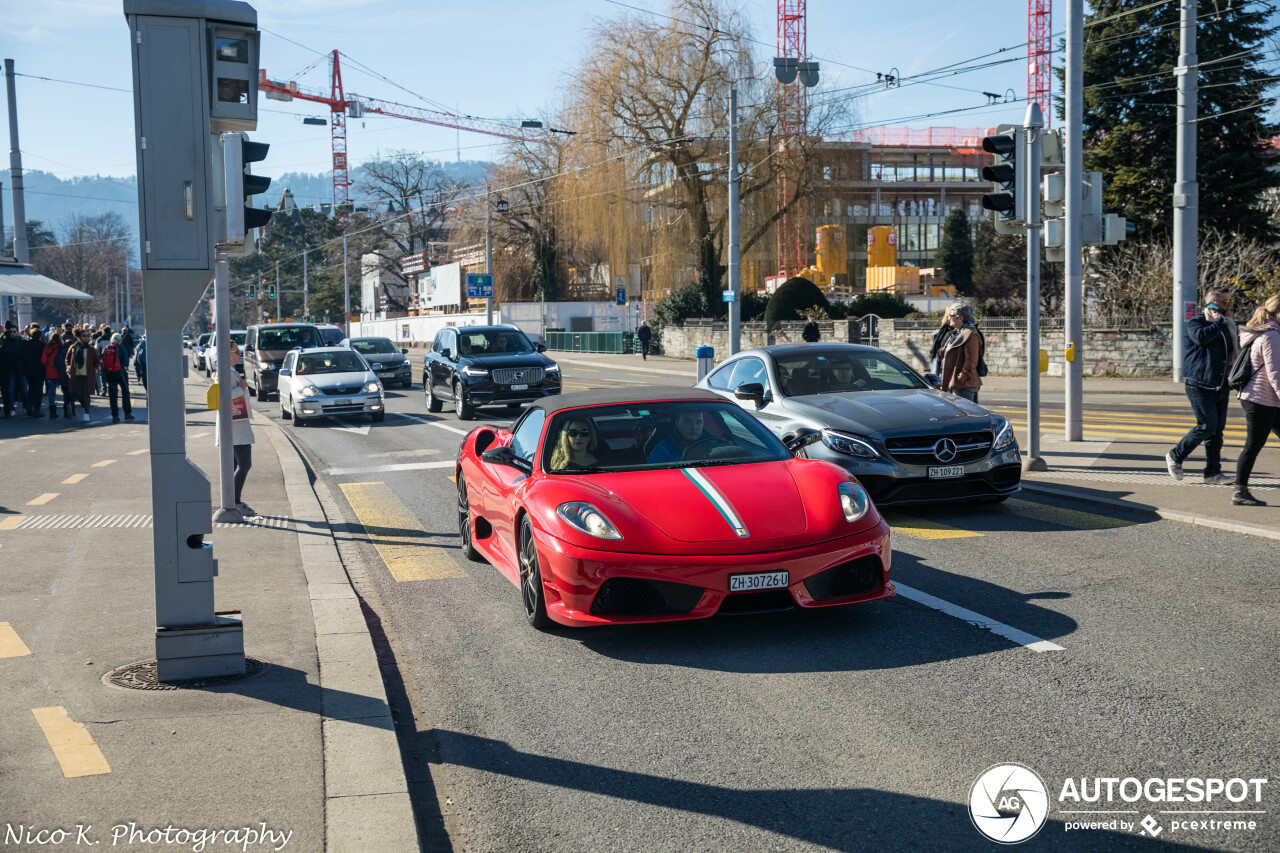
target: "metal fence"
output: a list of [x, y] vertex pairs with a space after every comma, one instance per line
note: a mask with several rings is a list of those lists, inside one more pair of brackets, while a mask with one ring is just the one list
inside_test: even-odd
[[634, 332], [580, 332], [548, 331], [545, 336], [545, 342], [548, 350], [568, 352], [624, 354], [637, 351], [634, 345]]

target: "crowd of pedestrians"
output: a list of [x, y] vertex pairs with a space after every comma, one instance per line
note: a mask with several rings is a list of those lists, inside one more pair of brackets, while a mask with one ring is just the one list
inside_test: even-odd
[[16, 417], [20, 408], [28, 417], [73, 418], [79, 408], [82, 422], [89, 423], [93, 396], [109, 398], [113, 422], [119, 422], [122, 407], [125, 420], [134, 420], [128, 374], [130, 362], [134, 362], [139, 382], [146, 388], [145, 340], [139, 341], [127, 324], [117, 333], [106, 324], [96, 327], [68, 323], [43, 327], [33, 323], [21, 330], [12, 322], [7, 322], [0, 343], [0, 404], [4, 418]]

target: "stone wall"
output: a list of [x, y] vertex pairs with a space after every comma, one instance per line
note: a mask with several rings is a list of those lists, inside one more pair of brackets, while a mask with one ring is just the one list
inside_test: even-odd
[[[1171, 325], [1143, 329], [1085, 328], [1078, 348], [1085, 375], [1101, 375], [1170, 377], [1172, 373]], [[986, 361], [992, 375], [1026, 375], [1026, 326], [1005, 328], [982, 326], [986, 342]], [[930, 369], [927, 363], [933, 332], [933, 328], [917, 328], [914, 321], [881, 320], [878, 345], [920, 370]], [[1064, 356], [1065, 338], [1062, 328], [1041, 328], [1041, 346], [1049, 355], [1049, 375], [1062, 375], [1065, 362]]]
[[[714, 348], [717, 362], [729, 353], [728, 322], [687, 321], [680, 327], [664, 326], [661, 333], [662, 355], [680, 358], [694, 358], [697, 347], [709, 344]], [[778, 344], [801, 342], [804, 322], [779, 323], [773, 333], [768, 335], [764, 322], [747, 322], [740, 325], [740, 349], [744, 350]], [[853, 342], [857, 340], [856, 322], [841, 320], [819, 322], [821, 342]]]

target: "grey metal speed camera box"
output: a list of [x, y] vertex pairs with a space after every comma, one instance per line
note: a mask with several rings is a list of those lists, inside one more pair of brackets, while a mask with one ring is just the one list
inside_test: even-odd
[[216, 133], [256, 130], [258, 97], [257, 82], [259, 62], [259, 34], [256, 29], [234, 27], [210, 22], [208, 29], [211, 68], [210, 75], [211, 90], [210, 131]]

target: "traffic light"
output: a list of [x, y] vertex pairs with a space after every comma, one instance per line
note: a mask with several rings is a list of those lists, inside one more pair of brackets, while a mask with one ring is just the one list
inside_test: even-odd
[[251, 142], [243, 132], [222, 134], [226, 208], [226, 234], [227, 242], [234, 245], [242, 245], [249, 230], [265, 226], [270, 220], [273, 211], [251, 207], [250, 197], [265, 192], [271, 184], [271, 178], [253, 175], [250, 171], [250, 164], [266, 159], [269, 148], [269, 144]]
[[252, 299], [256, 298], [256, 286], [251, 282], [248, 286], [248, 298]]
[[993, 212], [992, 221], [1000, 233], [1021, 233], [1027, 215], [1023, 191], [1020, 187], [1019, 154], [1024, 150], [1025, 134], [1024, 128], [1008, 125], [1002, 125], [997, 128], [997, 134], [983, 139], [983, 149], [996, 156], [993, 165], [984, 166], [981, 173], [982, 179], [996, 184], [996, 192], [982, 195], [982, 208]]
[[270, 299], [276, 299], [276, 289], [273, 283], [266, 286], [267, 298]]

